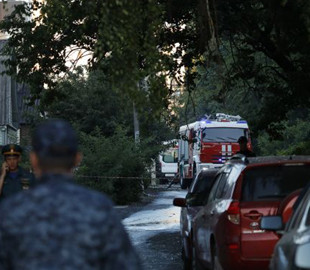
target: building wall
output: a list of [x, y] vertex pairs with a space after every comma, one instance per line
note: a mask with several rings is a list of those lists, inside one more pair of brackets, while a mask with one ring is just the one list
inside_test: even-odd
[[0, 146], [1, 146], [12, 143], [19, 143], [18, 134], [18, 129], [9, 125], [0, 125]]
[[[23, 85], [17, 84], [10, 76], [4, 75], [0, 75], [0, 145], [3, 145], [9, 143], [19, 143], [20, 139], [19, 132], [19, 127], [21, 122], [23, 122], [22, 115], [22, 111], [25, 109], [24, 98], [28, 93], [28, 89]], [[2, 20], [14, 10], [15, 6], [27, 2], [31, 4], [32, 0], [8, 0], [4, 2], [6, 3], [0, 2], [0, 21]], [[9, 37], [7, 33], [0, 32], [0, 50], [2, 49], [6, 42]], [[6, 70], [5, 66], [1, 62], [1, 60], [5, 60], [5, 56], [0, 56], [0, 73]]]
[[[12, 78], [6, 75], [0, 75], [0, 122], [1, 125], [8, 124], [12, 125], [13, 124], [13, 120], [12, 93]], [[6, 68], [6, 67], [0, 62], [0, 74], [7, 69]], [[5, 40], [0, 40], [0, 50], [1, 50], [6, 42]], [[4, 58], [6, 57], [0, 56], [0, 57], [0, 61], [1, 61], [6, 59]]]

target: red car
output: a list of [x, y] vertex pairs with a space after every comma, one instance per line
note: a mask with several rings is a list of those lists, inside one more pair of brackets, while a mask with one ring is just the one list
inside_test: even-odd
[[288, 206], [292, 207], [292, 200], [296, 199], [296, 191], [306, 185], [310, 180], [310, 157], [265, 157], [233, 159], [225, 164], [219, 171], [217, 175], [206, 205], [197, 213], [192, 222], [193, 230], [193, 261], [196, 269], [239, 269], [268, 269], [269, 262], [275, 245], [280, 236], [273, 232], [261, 230], [259, 225], [262, 216], [277, 215], [281, 211], [285, 211], [285, 215], [291, 212]]
[[192, 269], [192, 226], [191, 224], [194, 217], [203, 206], [207, 202], [210, 191], [214, 182], [214, 178], [218, 170], [219, 169], [202, 169], [196, 177], [191, 185], [187, 194], [185, 198], [175, 198], [172, 203], [176, 206], [183, 207], [181, 208], [180, 223], [180, 229], [182, 241], [182, 257], [184, 264], [183, 270], [188, 270]]

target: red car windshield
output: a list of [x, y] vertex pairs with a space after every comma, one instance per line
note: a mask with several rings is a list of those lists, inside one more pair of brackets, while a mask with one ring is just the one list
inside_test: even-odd
[[256, 201], [272, 199], [273, 200], [282, 199], [292, 192], [296, 190], [304, 187], [310, 180], [310, 165], [295, 165], [293, 166], [274, 166], [258, 167], [247, 170], [244, 173], [242, 185], [242, 201]]

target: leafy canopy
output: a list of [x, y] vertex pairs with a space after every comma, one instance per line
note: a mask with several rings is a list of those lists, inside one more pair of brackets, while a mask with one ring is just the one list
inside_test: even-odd
[[[0, 24], [0, 29], [7, 32], [10, 36], [4, 54], [15, 56], [5, 61], [11, 74], [16, 74], [19, 80], [28, 83], [31, 89], [33, 100], [41, 98], [46, 89], [51, 92], [55, 88], [59, 76], [64, 76], [72, 66], [68, 65], [74, 57], [82, 57], [87, 55], [87, 65], [90, 70], [102, 70], [111, 80], [112, 86], [116, 85], [118, 89], [139, 97], [141, 91], [137, 90], [137, 82], [147, 76], [154, 81], [164, 75], [159, 72], [164, 70], [168, 57], [159, 51], [156, 32], [162, 23], [162, 11], [156, 1], [129, 1], [125, 0], [111, 1], [98, 1], [78, 0], [73, 1], [53, 0], [48, 0], [43, 3], [35, 1], [31, 4], [25, 4], [17, 6], [14, 12]], [[34, 10], [38, 16], [30, 16]], [[167, 96], [168, 92], [162, 92], [163, 96]], [[143, 100], [144, 95], [143, 90], [141, 94]]]

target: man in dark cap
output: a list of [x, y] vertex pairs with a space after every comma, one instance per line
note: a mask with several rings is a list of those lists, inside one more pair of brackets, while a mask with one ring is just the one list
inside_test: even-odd
[[14, 144], [7, 144], [2, 149], [2, 153], [4, 158], [4, 162], [2, 164], [0, 178], [0, 196], [1, 200], [10, 196], [24, 189], [27, 189], [35, 185], [35, 180], [34, 175], [20, 167], [19, 164], [21, 160], [22, 149], [20, 145]]
[[21, 270], [50, 270], [105, 269], [140, 270], [140, 262], [121, 223], [110, 200], [104, 195], [98, 192], [89, 190], [74, 183], [72, 172], [73, 168], [81, 162], [81, 155], [78, 151], [77, 136], [68, 122], [61, 120], [49, 120], [41, 125], [35, 130], [32, 143], [33, 149], [30, 158], [35, 174], [39, 177], [37, 186], [27, 192], [22, 192], [4, 201], [0, 208], [0, 269]]
[[240, 148], [240, 149], [237, 153], [237, 154], [241, 154], [247, 157], [254, 157], [256, 156], [255, 153], [250, 150], [249, 150], [247, 145], [248, 141], [246, 137], [245, 136], [241, 136], [238, 140], [238, 141]]

